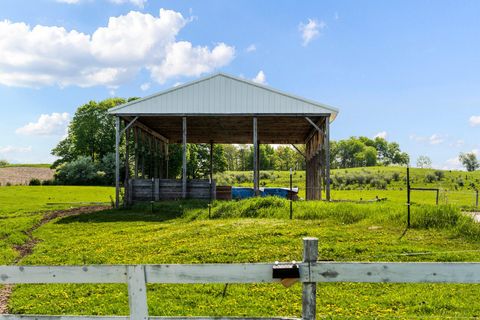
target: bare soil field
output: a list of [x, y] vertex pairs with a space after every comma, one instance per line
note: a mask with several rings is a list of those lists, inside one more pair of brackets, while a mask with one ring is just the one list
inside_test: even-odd
[[31, 179], [36, 178], [42, 181], [45, 180], [51, 180], [54, 175], [54, 170], [47, 168], [23, 167], [7, 167], [3, 168], [0, 168], [0, 185], [4, 186], [8, 183], [15, 185], [27, 185]]

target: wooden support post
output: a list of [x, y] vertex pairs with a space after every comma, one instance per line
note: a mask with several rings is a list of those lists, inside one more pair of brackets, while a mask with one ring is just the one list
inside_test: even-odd
[[309, 264], [308, 271], [308, 276], [309, 282], [304, 282], [302, 285], [302, 320], [315, 320], [316, 316], [316, 282], [311, 281], [312, 277], [311, 263], [315, 263], [318, 258], [318, 238], [313, 238], [308, 237], [303, 239], [303, 262]]
[[406, 180], [407, 178], [407, 227], [410, 227], [410, 205], [411, 207], [410, 198], [410, 191], [411, 193], [410, 186], [410, 173], [408, 165], [407, 167], [407, 175]]
[[186, 199], [187, 195], [187, 118], [183, 116], [182, 121], [182, 198]]
[[257, 179], [258, 163], [257, 161], [258, 143], [257, 120], [257, 118], [253, 116], [253, 169], [253, 180], [254, 194], [257, 195], [259, 194], [259, 183]]
[[[210, 142], [210, 164], [209, 162], [210, 168], [210, 201], [212, 202], [215, 198], [215, 184], [213, 178], [213, 161], [214, 143], [212, 139]], [[210, 216], [210, 211], [209, 212], [209, 218]], [[210, 210], [210, 206], [209, 209]]]
[[138, 158], [139, 154], [138, 149], [138, 128], [135, 127], [133, 128], [134, 132], [134, 175], [135, 179], [138, 179]]
[[130, 312], [130, 320], [148, 320], [148, 311], [147, 296], [146, 285], [145, 266], [141, 265], [132, 265], [127, 267], [128, 285], [129, 304]]
[[439, 189], [436, 189], [436, 205], [440, 204], [439, 203]]
[[165, 157], [166, 161], [165, 168], [165, 178], [168, 179], [169, 177], [169, 144], [167, 143], [165, 143]]
[[117, 116], [115, 120], [116, 120], [116, 126], [115, 147], [115, 184], [116, 188], [115, 199], [115, 207], [117, 208], [119, 207], [120, 195], [120, 117]]
[[213, 154], [214, 144], [212, 140], [210, 142], [210, 164], [209, 162], [210, 168], [210, 183], [214, 182], [213, 181]]
[[128, 184], [129, 186], [130, 172], [129, 159], [130, 159], [129, 155], [130, 147], [130, 128], [127, 128], [126, 132], [125, 133], [125, 172], [124, 193], [124, 206], [126, 207], [129, 203], [128, 204], [129, 194], [129, 189]]
[[479, 190], [475, 190], [476, 194], [476, 202], [475, 200], [476, 204], [477, 205], [475, 205], [477, 209], [479, 206]]
[[256, 165], [257, 169], [256, 173], [257, 177], [256, 179], [257, 183], [257, 188], [258, 190], [257, 195], [261, 194], [260, 193], [259, 189], [260, 187], [260, 169], [261, 171], [260, 162], [260, 141], [257, 142], [256, 160]]
[[146, 152], [145, 143], [145, 135], [143, 131], [141, 129], [139, 132], [141, 151], [141, 175], [142, 179], [145, 179], [145, 150]]
[[325, 164], [324, 162], [325, 168], [325, 184], [326, 200], [329, 201], [331, 200], [330, 189], [330, 124], [329, 117], [326, 117], [325, 120]]

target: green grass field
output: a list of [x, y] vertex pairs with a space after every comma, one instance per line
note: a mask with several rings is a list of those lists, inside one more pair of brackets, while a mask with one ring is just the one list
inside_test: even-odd
[[[288, 261], [301, 259], [301, 238], [306, 235], [320, 238], [319, 258], [323, 260], [348, 261], [479, 261], [480, 226], [464, 215], [454, 206], [414, 206], [412, 213], [412, 228], [402, 237], [405, 227], [405, 211], [402, 205], [387, 203], [355, 204], [343, 203], [301, 202], [295, 203], [295, 220], [288, 220], [288, 201], [273, 198], [265, 198], [231, 202], [217, 202], [212, 209], [212, 217], [208, 218], [207, 203], [200, 201], [166, 202], [156, 204], [152, 213], [149, 205], [135, 207], [130, 210], [109, 211], [62, 219], [44, 226], [34, 233], [40, 240], [33, 254], [24, 259], [23, 264], [189, 263]], [[318, 315], [390, 317], [433, 316], [440, 318], [447, 316], [473, 316], [479, 314], [478, 297], [479, 285], [383, 284], [320, 284], [318, 292]], [[301, 303], [300, 285], [287, 289], [274, 284], [228, 285], [226, 297], [222, 297], [224, 285], [151, 285], [148, 292], [151, 315], [207, 315], [266, 316], [270, 315], [299, 316]], [[91, 286], [81, 285], [17, 285], [10, 302], [11, 313], [85, 314], [128, 314], [126, 286], [110, 285]]]
[[29, 229], [42, 218], [43, 214], [47, 211], [66, 209], [86, 205], [85, 202], [101, 202], [110, 203], [110, 198], [114, 193], [114, 189], [107, 187], [82, 187], [60, 186], [11, 186], [9, 187], [0, 187], [0, 264], [8, 264], [12, 262], [17, 255], [11, 246], [23, 243], [27, 238], [25, 231]]
[[[95, 264], [263, 262], [301, 260], [302, 236], [319, 237], [319, 260], [335, 261], [480, 261], [480, 225], [461, 212], [460, 206], [466, 207], [465, 200], [453, 201], [451, 195], [447, 205], [433, 206], [435, 194], [427, 192], [412, 194], [412, 227], [405, 232], [406, 216], [405, 191], [400, 189], [400, 181], [391, 181], [386, 191], [362, 186], [363, 190], [332, 190], [333, 199], [369, 199], [387, 197], [386, 201], [370, 203], [334, 203], [298, 201], [294, 203], [294, 220], [289, 220], [288, 202], [277, 198], [264, 198], [214, 203], [209, 217], [206, 201], [156, 202], [152, 212], [149, 204], [138, 205], [130, 209], [112, 210], [58, 219], [42, 226], [33, 233], [39, 241], [31, 254], [20, 262], [29, 265]], [[418, 318], [474, 317], [480, 314], [478, 299], [479, 285], [425, 284], [343, 284], [319, 284], [317, 298], [319, 318]], [[225, 285], [150, 285], [148, 293], [150, 314], [164, 316], [300, 316], [301, 304], [301, 287], [297, 284], [288, 289], [276, 284], [239, 285], [231, 283], [223, 296]], [[1, 238], [0, 249], [2, 264], [10, 264], [17, 254], [12, 246], [26, 241], [25, 233], [46, 211], [79, 206], [83, 202], [109, 202], [114, 190], [107, 187], [82, 187], [42, 186], [38, 187], [0, 187]], [[128, 297], [125, 285], [20, 285], [15, 287], [9, 303], [10, 313], [128, 315]], [[266, 185], [288, 186], [288, 174], [280, 171], [275, 178], [262, 179]], [[298, 171], [295, 180], [300, 189], [303, 177]], [[420, 181], [424, 171], [414, 172], [414, 178]], [[469, 192], [468, 187], [461, 188], [457, 187], [456, 192]], [[477, 172], [465, 179], [475, 181]], [[444, 179], [455, 179], [446, 172]], [[226, 173], [233, 176], [239, 173]]]

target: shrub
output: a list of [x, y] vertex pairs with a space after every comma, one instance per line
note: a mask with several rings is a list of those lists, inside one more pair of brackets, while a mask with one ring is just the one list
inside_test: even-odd
[[430, 183], [437, 181], [437, 179], [438, 179], [436, 175], [431, 173], [427, 173], [424, 179], [425, 182]]
[[88, 157], [82, 156], [71, 162], [63, 164], [57, 168], [55, 175], [55, 180], [61, 184], [70, 185], [93, 185], [98, 183], [100, 179], [97, 173], [97, 169], [95, 165], [92, 160]]
[[41, 185], [41, 181], [37, 178], [32, 178], [31, 180], [30, 178], [29, 185], [30, 186], [39, 186]]
[[399, 181], [400, 179], [400, 174], [398, 172], [394, 172], [392, 175], [392, 179], [395, 181]]
[[440, 170], [436, 170], [434, 173], [434, 174], [437, 178], [437, 180], [442, 180], [445, 176], [444, 172]]
[[43, 180], [41, 183], [42, 186], [46, 186], [53, 185], [55, 184], [54, 180]]
[[0, 159], [0, 167], [3, 167], [8, 165], [10, 163], [6, 160]]
[[456, 182], [459, 187], [463, 187], [464, 185], [464, 180], [462, 178], [458, 178]]

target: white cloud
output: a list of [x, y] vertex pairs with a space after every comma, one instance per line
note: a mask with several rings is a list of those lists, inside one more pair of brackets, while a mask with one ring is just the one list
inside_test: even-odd
[[173, 87], [177, 87], [183, 84], [182, 82], [175, 82], [173, 85]]
[[[140, 8], [144, 8], [145, 4], [146, 4], [147, 0], [107, 0], [111, 3], [116, 4], [123, 4], [127, 3], [131, 4]], [[70, 4], [77, 4], [83, 1], [84, 0], [56, 0], [56, 2]]]
[[56, 85], [62, 87], [72, 85], [83, 87], [102, 85], [115, 89], [122, 83], [133, 78], [141, 69], [149, 70], [152, 78], [161, 83], [172, 77], [185, 76], [197, 76], [214, 70], [230, 63], [234, 57], [235, 48], [219, 42], [212, 50], [206, 46], [194, 46], [188, 41], [176, 41], [177, 34], [190, 20], [183, 17], [181, 13], [170, 10], [160, 9], [158, 16], [132, 11], [125, 15], [110, 18], [107, 26], [98, 28], [91, 34], [82, 33], [75, 30], [68, 31], [62, 27], [37, 25], [32, 27], [24, 23], [14, 23], [7, 20], [0, 21], [0, 84], [11, 86], [38, 87]]
[[335, 12], [334, 15], [334, 20], [339, 20], [339, 16], [338, 12]]
[[320, 35], [320, 31], [326, 27], [326, 23], [322, 21], [318, 22], [317, 20], [312, 19], [308, 19], [308, 23], [304, 24], [305, 23], [300, 23], [299, 26], [299, 30], [301, 34], [302, 40], [302, 44], [303, 46], [307, 46], [312, 40]]
[[17, 147], [9, 145], [10, 146], [0, 147], [0, 154], [4, 155], [16, 153], [24, 153], [31, 152], [32, 148], [31, 146], [25, 147]]
[[168, 79], [179, 76], [198, 76], [204, 73], [208, 73], [217, 68], [221, 67], [230, 63], [234, 56], [235, 49], [223, 43], [219, 43], [211, 50], [206, 47], [193, 47], [191, 43], [186, 41], [182, 41], [169, 44], [166, 48], [165, 57], [161, 64], [148, 66], [147, 68], [151, 73], [152, 78], [162, 84]]
[[244, 50], [248, 53], [256, 51], [256, 47], [255, 44], [251, 44]]
[[136, 6], [140, 8], [144, 8], [144, 6], [147, 1], [148, 0], [109, 0], [109, 2], [116, 4], [120, 4], [129, 3]]
[[145, 82], [147, 83], [143, 83], [140, 87], [140, 88], [142, 91], [146, 91], [150, 89], [151, 85], [149, 82]]
[[437, 134], [432, 134], [428, 139], [429, 143], [433, 145], [435, 145], [440, 144], [444, 142], [444, 138]]
[[266, 79], [265, 72], [264, 74], [263, 70], [260, 70], [257, 74], [252, 80], [253, 82], [261, 84], [267, 84]]
[[472, 127], [479, 126], [480, 126], [480, 116], [472, 116], [469, 118], [469, 122]]
[[411, 136], [410, 134], [410, 139], [419, 142], [425, 142], [432, 145], [437, 145], [442, 143], [445, 141], [445, 137], [443, 135], [437, 134], [433, 134], [430, 136], [418, 136], [414, 134], [412, 134]]
[[374, 134], [374, 138], [379, 138], [386, 139], [387, 137], [387, 132], [385, 131], [380, 131], [382, 132], [378, 132], [375, 136]]
[[70, 119], [69, 113], [64, 113], [42, 114], [36, 122], [31, 122], [22, 127], [16, 129], [16, 134], [29, 135], [45, 136], [56, 135], [64, 135]]

